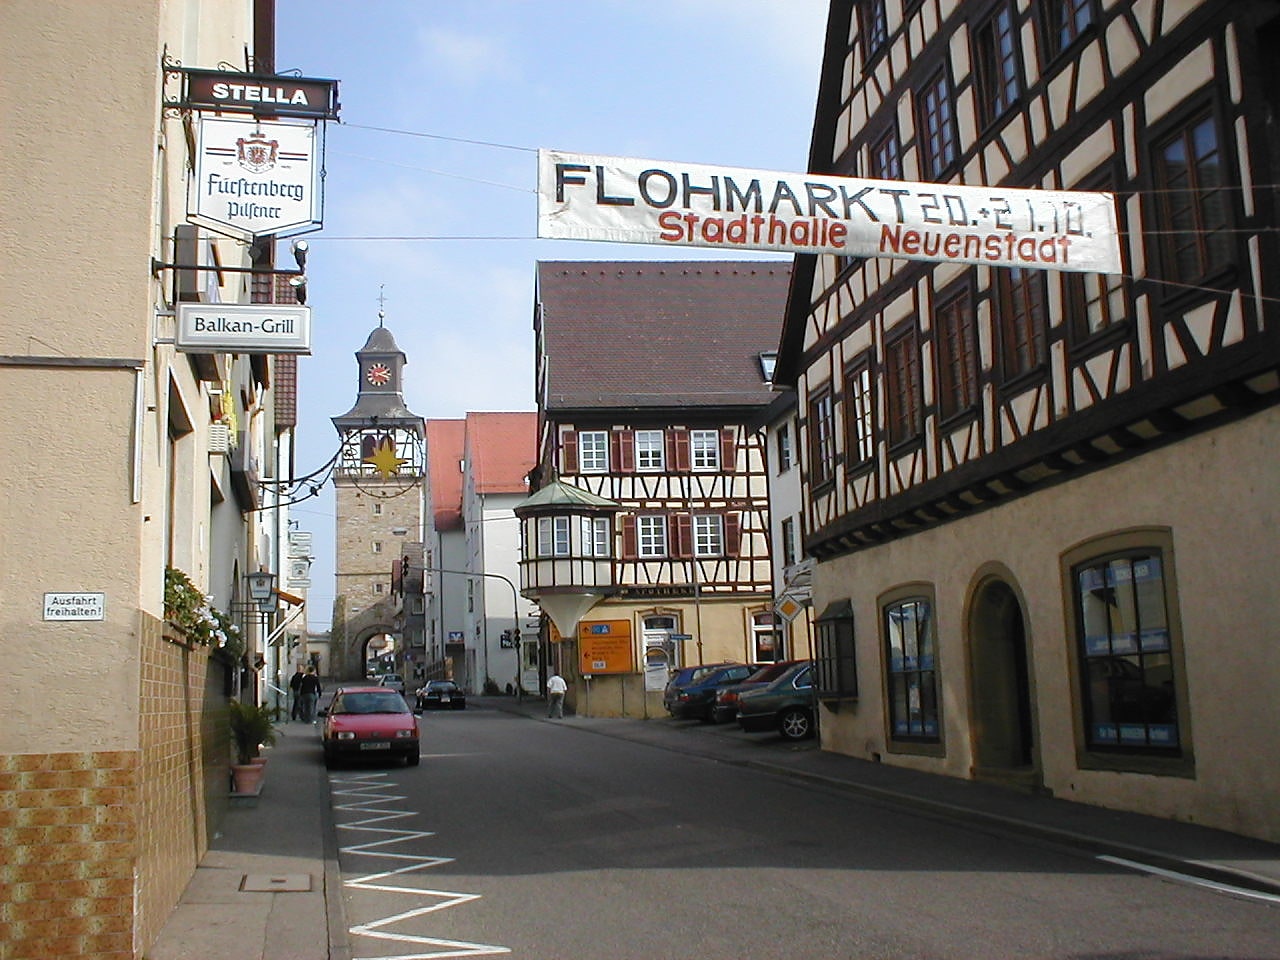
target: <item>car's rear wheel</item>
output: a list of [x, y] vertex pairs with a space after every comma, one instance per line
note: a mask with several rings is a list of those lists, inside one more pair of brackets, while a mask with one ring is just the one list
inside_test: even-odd
[[784, 709], [780, 714], [778, 719], [779, 731], [785, 739], [796, 741], [808, 738], [813, 735], [813, 721], [809, 710], [798, 707]]

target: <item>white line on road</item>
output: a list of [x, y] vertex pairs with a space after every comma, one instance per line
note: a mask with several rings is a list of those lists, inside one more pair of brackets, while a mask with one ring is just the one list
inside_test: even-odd
[[352, 856], [374, 857], [404, 862], [399, 867], [343, 881], [348, 888], [432, 898], [436, 902], [350, 927], [352, 936], [440, 949], [384, 957], [352, 958], [356, 960], [439, 960], [443, 958], [486, 956], [510, 953], [507, 947], [426, 937], [383, 929], [435, 912], [480, 899], [480, 895], [431, 889], [385, 882], [393, 878], [405, 878], [412, 874], [441, 864], [453, 862], [453, 858], [428, 856], [383, 849], [388, 846], [433, 837], [434, 832], [398, 829], [380, 825], [416, 815], [416, 811], [386, 809], [377, 805], [408, 799], [403, 795], [377, 791], [397, 784], [385, 781], [386, 773], [330, 777], [332, 796], [359, 798], [347, 803], [335, 803], [334, 809], [369, 816], [336, 825], [338, 829], [382, 835], [381, 839], [339, 848], [340, 852]]
[[1169, 870], [1138, 862], [1108, 855], [1101, 855], [1096, 859], [1116, 865], [1172, 880], [1206, 888], [1215, 891], [1267, 902], [1280, 904], [1280, 896], [1209, 880], [1191, 875]]

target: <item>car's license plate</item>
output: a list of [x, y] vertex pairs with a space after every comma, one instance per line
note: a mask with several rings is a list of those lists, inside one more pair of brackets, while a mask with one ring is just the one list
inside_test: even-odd
[[441, 703], [448, 703], [452, 700], [449, 695], [442, 695], [440, 699]]
[[389, 750], [392, 745], [388, 742], [367, 742], [360, 745], [360, 750]]

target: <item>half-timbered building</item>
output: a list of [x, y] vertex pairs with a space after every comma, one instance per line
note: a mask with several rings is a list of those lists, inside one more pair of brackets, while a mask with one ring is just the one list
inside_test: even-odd
[[1227, 0], [835, 0], [831, 9], [810, 160], [811, 171], [883, 179], [1113, 192], [1124, 270], [1107, 275], [877, 258], [798, 256], [776, 378], [797, 388], [806, 552], [817, 558], [814, 582], [824, 749], [958, 777], [1001, 780], [1071, 798], [1280, 840], [1280, 720], [1273, 692], [1280, 686], [1278, 510], [1280, 417], [1275, 189], [1280, 172], [1278, 61], [1280, 5]]
[[[773, 262], [543, 262], [538, 267], [535, 318], [540, 455], [530, 505], [523, 511], [522, 589], [557, 620], [555, 597], [584, 596], [582, 611], [559, 616], [550, 659], [571, 684], [570, 701], [593, 715], [661, 715], [661, 694], [673, 666], [722, 661], [771, 661], [783, 656], [772, 604], [766, 477], [760, 431], [753, 425], [773, 395], [761, 355], [775, 352], [791, 267]], [[553, 497], [552, 483], [570, 491]]]

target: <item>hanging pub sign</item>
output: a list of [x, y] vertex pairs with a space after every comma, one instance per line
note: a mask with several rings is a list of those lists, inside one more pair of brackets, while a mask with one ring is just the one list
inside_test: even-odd
[[201, 116], [198, 120], [197, 154], [194, 174], [190, 180], [187, 219], [219, 233], [250, 240], [263, 235], [285, 236], [317, 229], [322, 225], [323, 124], [300, 122], [274, 122]]
[[337, 80], [279, 76], [262, 76], [225, 71], [182, 68], [183, 82], [182, 101], [172, 105], [183, 109], [246, 112], [261, 116], [338, 120]]
[[894, 258], [1101, 273], [1121, 273], [1116, 210], [1112, 194], [862, 179], [566, 153], [542, 149], [538, 161], [538, 237], [654, 244], [670, 247], [697, 246], [731, 252], [741, 250]]
[[178, 351], [194, 353], [311, 354], [311, 323], [310, 308], [302, 305], [256, 304], [180, 303], [177, 308], [177, 320], [175, 344]]

